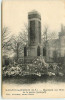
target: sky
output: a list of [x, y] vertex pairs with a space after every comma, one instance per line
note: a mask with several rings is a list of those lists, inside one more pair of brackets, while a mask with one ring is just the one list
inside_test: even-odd
[[41, 29], [42, 31], [44, 30], [44, 26], [45, 26], [47, 25], [49, 29], [49, 31], [52, 31], [50, 32], [54, 31], [59, 32], [60, 30], [60, 28], [61, 24], [65, 25], [65, 4], [64, 0], [3, 0], [2, 7], [2, 12], [3, 10], [2, 15], [2, 23], [3, 27], [7, 27], [11, 30], [11, 34], [15, 34], [15, 35], [22, 31], [23, 28], [24, 30], [24, 24], [28, 24], [28, 12], [33, 11], [31, 10], [35, 10], [38, 11], [41, 15], [41, 27], [42, 25]]

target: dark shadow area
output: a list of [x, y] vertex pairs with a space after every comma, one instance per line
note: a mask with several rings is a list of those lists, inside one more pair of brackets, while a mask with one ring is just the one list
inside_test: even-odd
[[62, 76], [52, 76], [42, 75], [41, 77], [34, 75], [28, 75], [24, 76], [21, 76], [17, 77], [19, 76], [15, 77], [5, 77], [3, 78], [3, 82], [13, 84], [32, 84], [39, 83], [43, 83], [47, 82], [48, 84], [48, 82], [52, 83], [56, 82], [57, 83], [65, 82], [65, 76], [61, 77]]

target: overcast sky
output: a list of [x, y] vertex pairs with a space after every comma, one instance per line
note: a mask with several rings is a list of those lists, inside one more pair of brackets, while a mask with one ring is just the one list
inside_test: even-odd
[[42, 19], [41, 21], [42, 31], [45, 24], [46, 24], [48, 25], [50, 30], [53, 31], [58, 31], [56, 32], [60, 31], [60, 25], [63, 24], [65, 25], [65, 4], [64, 0], [3, 0], [3, 14], [2, 12], [3, 16], [2, 15], [3, 20], [2, 18], [3, 22], [2, 23], [3, 27], [6, 26], [4, 27], [9, 27], [12, 32], [10, 33], [14, 34], [18, 34], [21, 30], [22, 29], [24, 28], [24, 23], [28, 23], [28, 12], [29, 12], [35, 9], [36, 10], [41, 14], [41, 19]]

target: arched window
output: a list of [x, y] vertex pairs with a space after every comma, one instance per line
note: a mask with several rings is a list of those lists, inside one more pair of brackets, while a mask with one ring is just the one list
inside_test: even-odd
[[40, 56], [40, 47], [38, 45], [37, 52], [37, 56]]
[[9, 59], [5, 59], [5, 65], [9, 65]]
[[24, 56], [27, 56], [27, 49], [28, 48], [24, 47]]
[[46, 48], [44, 46], [43, 51], [43, 56], [46, 56]]

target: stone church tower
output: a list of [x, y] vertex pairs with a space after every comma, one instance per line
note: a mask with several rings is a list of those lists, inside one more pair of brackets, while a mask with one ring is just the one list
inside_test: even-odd
[[[27, 50], [24, 50], [26, 55], [24, 56], [27, 56], [23, 58], [27, 59], [25, 58], [32, 60], [36, 57], [43, 55], [42, 52], [41, 39], [41, 15], [36, 11], [31, 11], [33, 12], [29, 12], [28, 15], [28, 45]], [[26, 53], [27, 51], [27, 55]]]

